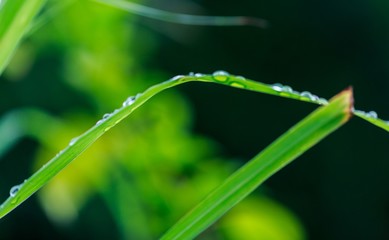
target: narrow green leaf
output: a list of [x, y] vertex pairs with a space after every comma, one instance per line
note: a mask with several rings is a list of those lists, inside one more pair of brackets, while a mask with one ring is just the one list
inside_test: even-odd
[[268, 178], [309, 149], [325, 137], [337, 129], [350, 118], [353, 101], [352, 90], [348, 89], [338, 95], [326, 106], [322, 107], [315, 111], [296, 125], [275, 141], [258, 155], [232, 175], [222, 184], [211, 193], [199, 204], [186, 215], [163, 236], [162, 239], [192, 239], [207, 228], [225, 213], [249, 194]]
[[[237, 88], [279, 96], [308, 102], [321, 105], [327, 105], [328, 101], [308, 92], [299, 92], [295, 91], [288, 86], [284, 86], [279, 84], [266, 84], [254, 81], [238, 76], [231, 75], [223, 71], [217, 71], [211, 75], [199, 74], [192, 73], [188, 76], [180, 75], [160, 84], [153, 86], [147, 90], [136, 99], [133, 104], [119, 109], [111, 114], [112, 115], [101, 124], [95, 126], [79, 137], [79, 139], [62, 151], [21, 185], [18, 193], [18, 197], [11, 197], [6, 200], [0, 208], [0, 218], [7, 214], [24, 201], [45, 184], [87, 148], [91, 144], [101, 136], [104, 132], [118, 123], [124, 118], [154, 95], [166, 89], [182, 83], [193, 81], [207, 82], [221, 84]], [[372, 123], [388, 131], [388, 128], [385, 129], [387, 123], [382, 120], [378, 119], [376, 121], [372, 121]], [[366, 120], [371, 120], [372, 117], [365, 116]], [[361, 117], [357, 112], [357, 116]]]
[[28, 31], [33, 18], [35, 17], [44, 4], [45, 4], [46, 0], [4, 0], [0, 2], [0, 75], [1, 75], [13, 54], [16, 48], [20, 42], [26, 32]]
[[253, 18], [241, 16], [232, 17], [218, 16], [201, 16], [185, 14], [175, 13], [167, 11], [157, 9], [138, 4], [136, 3], [123, 0], [91, 0], [97, 2], [121, 9], [142, 16], [162, 21], [181, 24], [192, 25], [220, 26], [236, 26], [249, 25], [264, 28], [268, 27], [268, 22], [266, 20], [258, 18]]

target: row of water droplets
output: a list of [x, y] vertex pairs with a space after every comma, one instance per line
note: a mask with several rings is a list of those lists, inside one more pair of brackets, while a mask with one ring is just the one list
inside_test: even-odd
[[[246, 88], [246, 86], [241, 82], [236, 81], [232, 81], [228, 82], [228, 79], [229, 81], [231, 76], [228, 72], [221, 70], [217, 70], [219, 71], [215, 71], [212, 75], [213, 79], [219, 82], [227, 83], [229, 85], [233, 87], [242, 88]], [[201, 77], [207, 76], [206, 74], [190, 72], [188, 76], [200, 78]], [[246, 80], [247, 79], [241, 76], [234, 76], [234, 79]]]
[[[307, 91], [299, 92], [292, 89], [292, 87], [278, 83], [276, 83], [269, 86], [272, 88], [272, 89], [282, 95], [286, 96], [295, 97], [301, 100], [313, 102], [322, 105], [328, 105], [328, 100], [324, 98], [321, 98]], [[230, 79], [230, 74], [225, 71], [220, 70], [216, 71], [212, 75], [213, 79], [220, 82], [226, 82]], [[378, 119], [378, 115], [375, 111], [371, 111], [367, 112], [353, 109], [354, 114], [358, 114], [371, 119]], [[243, 84], [239, 82], [233, 82], [228, 84], [235, 87], [246, 88]], [[201, 77], [205, 76], [204, 74], [191, 72], [188, 76], [197, 77]], [[235, 80], [237, 78], [245, 81], [245, 78], [241, 76], [234, 76]], [[384, 122], [389, 125], [389, 120]], [[176, 77], [183, 77], [181, 75]]]
[[[16, 185], [11, 188], [9, 192], [10, 197], [15, 199], [10, 202], [13, 204], [15, 204], [18, 200], [18, 198], [16, 198], [18, 192], [23, 185], [26, 180], [21, 184], [17, 185]], [[140, 94], [135, 95], [137, 96], [131, 96], [126, 99], [122, 104], [122, 108], [132, 105], [135, 101], [140, 95]], [[98, 125], [99, 125], [105, 121], [114, 114], [118, 112], [121, 109], [116, 109], [111, 113], [107, 113], [103, 115], [102, 119], [101, 119], [95, 124]], [[74, 137], [76, 138], [71, 139], [68, 146], [72, 146], [73, 145], [78, 141], [79, 137]], [[63, 150], [61, 150], [56, 156], [56, 157], [60, 155], [65, 151]], [[0, 205], [0, 209], [3, 208], [3, 205]], [[44, 164], [43, 168], [45, 166]]]
[[297, 97], [302, 100], [308, 101], [320, 104], [321, 105], [327, 105], [329, 101], [324, 98], [321, 98], [307, 91], [300, 92], [293, 90], [290, 86], [279, 84], [281, 83], [276, 83], [271, 85], [270, 85], [273, 90], [279, 93], [284, 93], [288, 95], [293, 95]]
[[[381, 120], [381, 119], [378, 118], [378, 114], [374, 111], [369, 111], [367, 112], [359, 110], [353, 109], [353, 113], [357, 115], [362, 115], [360, 116], [375, 120]], [[388, 125], [389, 125], [389, 121], [382, 120], [382, 121], [383, 121]]]
[[135, 101], [141, 94], [136, 94], [138, 95], [128, 97], [122, 104], [122, 107], [120, 109], [116, 109], [111, 113], [107, 113], [103, 115], [102, 119], [98, 120], [96, 124], [97, 125], [99, 125], [104, 122], [109, 118], [116, 113], [122, 108], [127, 107], [133, 104]]
[[[269, 85], [273, 90], [281, 94], [285, 94], [285, 96], [294, 96], [302, 100], [308, 101], [320, 104], [320, 105], [324, 105], [328, 104], [328, 100], [319, 97], [307, 91], [300, 92], [293, 90], [290, 86], [279, 84], [281, 83], [274, 83], [276, 84]], [[230, 78], [230, 74], [228, 72], [224, 71], [215, 71], [212, 75], [215, 80], [222, 82], [226, 82]], [[231, 82], [233, 83], [228, 83], [232, 86], [236, 87], [245, 88], [245, 86], [240, 82]], [[241, 76], [235, 76], [234, 78], [236, 79], [245, 80], [245, 78]], [[190, 75], [195, 76], [200, 74], [195, 74], [191, 73]]]

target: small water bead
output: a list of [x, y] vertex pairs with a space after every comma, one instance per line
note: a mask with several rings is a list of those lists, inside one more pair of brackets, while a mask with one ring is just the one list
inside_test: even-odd
[[310, 99], [310, 100], [314, 102], [318, 102], [319, 101], [319, 97], [313, 94], [312, 95]]
[[293, 93], [293, 89], [289, 86], [286, 85], [282, 87], [282, 91], [288, 93]]
[[122, 106], [125, 107], [129, 106], [131, 105], [135, 102], [136, 98], [135, 96], [131, 96], [129, 97], [123, 102]]
[[216, 71], [212, 74], [214, 79], [218, 81], [220, 81], [224, 82], [228, 80], [230, 75], [228, 72], [219, 70], [220, 71]]
[[246, 86], [241, 83], [237, 82], [234, 82], [230, 83], [230, 86], [240, 88], [245, 88]]
[[10, 190], [9, 195], [10, 193], [10, 197], [15, 197], [21, 187], [21, 185], [15, 185], [17, 186], [13, 186]]
[[195, 76], [195, 73], [193, 72], [191, 72], [187, 75], [191, 76]]
[[193, 75], [196, 77], [201, 77], [205, 76], [205, 75], [201, 73], [197, 73]]
[[69, 146], [75, 145], [74, 144], [79, 138], [80, 137], [76, 137], [72, 139], [71, 139], [69, 143]]
[[112, 116], [112, 114], [111, 113], [107, 113], [105, 114], [104, 114], [102, 119], [101, 119], [95, 124], [98, 125], [102, 123], [108, 119], [108, 118]]
[[178, 75], [176, 76], [175, 76], [169, 80], [174, 81], [175, 81], [179, 80], [184, 77], [186, 76], [183, 75]]
[[272, 89], [278, 92], [284, 91], [283, 90], [283, 85], [279, 83], [274, 83], [276, 84], [271, 85]]
[[235, 79], [243, 80], [247, 80], [245, 77], [238, 75], [234, 77], [236, 78]]
[[302, 92], [301, 92], [300, 96], [305, 97], [310, 99], [312, 96], [312, 94], [310, 92], [304, 91]]
[[325, 105], [327, 105], [329, 103], [327, 99], [323, 98], [319, 98], [317, 102], [320, 104]]
[[371, 111], [365, 114], [367, 115], [365, 116], [376, 119], [377, 117], [378, 119], [378, 115], [375, 111]]

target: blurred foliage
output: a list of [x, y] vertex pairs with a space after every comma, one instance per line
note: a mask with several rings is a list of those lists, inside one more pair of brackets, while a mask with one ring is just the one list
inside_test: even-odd
[[[128, 119], [103, 137], [38, 193], [41, 205], [51, 224], [45, 223], [41, 214], [28, 213], [28, 220], [36, 238], [71, 238], [75, 236], [97, 239], [115, 238], [124, 239], [153, 239], [159, 236], [196, 203], [238, 167], [238, 162], [219, 157], [221, 146], [214, 141], [193, 132], [193, 117], [190, 104], [184, 96], [177, 91], [171, 90], [160, 95], [138, 110]], [[35, 170], [68, 144], [70, 140], [83, 132], [96, 122], [103, 114], [115, 108], [130, 95], [134, 95], [154, 83], [166, 80], [169, 76], [150, 64], [153, 51], [158, 43], [155, 37], [137, 25], [135, 17], [125, 12], [88, 1], [77, 1], [66, 6], [53, 18], [42, 13], [41, 18], [49, 18], [48, 23], [31, 35], [17, 51], [1, 82], [2, 102], [7, 103], [0, 107], [4, 117], [16, 115], [18, 125], [10, 136], [17, 140], [23, 133], [35, 141], [18, 143], [13, 149], [24, 149], [21, 155], [12, 151], [5, 156], [6, 160], [14, 159], [11, 172], [10, 165], [1, 162], [2, 176], [8, 180], [0, 185], [4, 196], [6, 189], [29, 175], [23, 167]], [[297, 218], [288, 210], [277, 203], [257, 193], [235, 209], [213, 227], [202, 235], [201, 239], [272, 239], [276, 240], [291, 239], [304, 239], [304, 232]], [[31, 231], [20, 231], [27, 222], [17, 222], [18, 214], [25, 214], [23, 208], [13, 213], [17, 216], [2, 219], [1, 223], [12, 222], [1, 226], [2, 238], [22, 237], [24, 233], [30, 235]], [[46, 12], [61, 2], [52, 0], [46, 7]], [[28, 158], [27, 162], [18, 162], [22, 158]], [[33, 207], [26, 202], [26, 208]], [[13, 173], [8, 178], [6, 172]], [[49, 228], [53, 235], [47, 234]], [[33, 151], [27, 146], [34, 146]], [[29, 155], [36, 156], [32, 160]]]

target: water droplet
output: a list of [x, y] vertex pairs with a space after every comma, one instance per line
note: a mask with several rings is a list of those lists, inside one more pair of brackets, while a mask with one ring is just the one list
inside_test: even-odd
[[329, 103], [327, 99], [323, 98], [319, 98], [318, 103], [323, 105], [327, 105]]
[[219, 70], [220, 71], [216, 71], [212, 74], [214, 79], [218, 81], [222, 81], [223, 82], [227, 81], [230, 75], [228, 72]]
[[63, 149], [57, 153], [56, 156], [56, 157], [60, 155], [65, 151]]
[[300, 92], [300, 96], [306, 98], [307, 98], [313, 102], [317, 102], [320, 103], [320, 98], [317, 96], [309, 92], [305, 91], [301, 93]]
[[279, 83], [274, 83], [276, 84], [271, 85], [272, 89], [278, 92], [284, 91], [283, 90], [283, 85]]
[[108, 118], [112, 116], [112, 114], [111, 113], [107, 113], [105, 114], [104, 114], [102, 119], [101, 119], [95, 124], [98, 125], [102, 123], [108, 119]]
[[314, 102], [318, 102], [319, 101], [319, 97], [315, 95], [311, 94], [313, 95], [311, 96], [310, 100]]
[[242, 76], [239, 75], [234, 77], [237, 79], [242, 80], [246, 80], [246, 78]]
[[240, 88], [245, 88], [246, 86], [241, 83], [237, 82], [234, 82], [230, 83], [230, 86]]
[[76, 137], [70, 140], [72, 141], [69, 142], [69, 146], [75, 145], [74, 144], [79, 138], [80, 137]]
[[103, 119], [105, 120], [112, 116], [112, 114], [111, 113], [107, 113], [103, 115]]
[[191, 76], [195, 76], [195, 73], [193, 72], [191, 72], [187, 75]]
[[389, 125], [389, 121], [385, 121], [386, 124]]
[[135, 102], [136, 98], [135, 96], [131, 96], [129, 97], [123, 102], [122, 106], [124, 107], [129, 106]]
[[196, 77], [201, 77], [205, 76], [205, 75], [201, 73], [197, 73], [193, 75]]
[[10, 197], [15, 197], [19, 190], [21, 186], [22, 185], [15, 185], [17, 186], [13, 186], [10, 190], [9, 195], [10, 193]]
[[365, 116], [376, 119], [378, 116], [376, 112], [375, 111], [371, 111], [365, 114], [367, 115]]
[[305, 98], [312, 99], [312, 95], [313, 96], [310, 92], [306, 91], [302, 91], [304, 92], [301, 92], [300, 96]]
[[179, 75], [175, 76], [169, 80], [173, 81], [182, 80], [180, 79], [186, 76], [183, 75]]
[[289, 86], [286, 85], [282, 87], [282, 91], [288, 93], [293, 93], [293, 89]]

